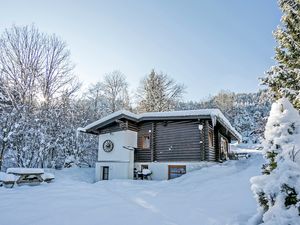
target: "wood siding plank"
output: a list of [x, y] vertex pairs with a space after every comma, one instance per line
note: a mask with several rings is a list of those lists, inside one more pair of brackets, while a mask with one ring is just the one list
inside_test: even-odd
[[155, 149], [155, 161], [161, 162], [166, 161], [200, 161], [201, 159], [200, 132], [198, 128], [199, 121], [165, 121], [156, 123]]
[[143, 140], [144, 136], [149, 135], [149, 131], [150, 129], [152, 134], [152, 122], [144, 122], [146, 123], [142, 123], [137, 126], [138, 133], [137, 138], [137, 148], [135, 151], [135, 162], [151, 162], [152, 160], [152, 155], [154, 154], [151, 149], [153, 146], [151, 138], [150, 139], [150, 148], [148, 149], [143, 149]]

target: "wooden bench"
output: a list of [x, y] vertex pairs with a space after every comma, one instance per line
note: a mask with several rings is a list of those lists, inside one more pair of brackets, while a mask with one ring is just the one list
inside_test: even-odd
[[3, 186], [11, 188], [13, 187], [15, 183], [18, 179], [19, 177], [14, 175], [1, 172], [0, 173], [0, 186]]
[[55, 179], [54, 175], [50, 173], [43, 173], [45, 174], [41, 174], [43, 175], [41, 176], [44, 182], [50, 183], [51, 182]]
[[21, 168], [11, 168], [7, 169], [7, 174], [11, 174], [17, 176], [18, 178], [15, 183], [19, 185], [22, 184], [39, 184], [43, 182], [42, 174], [44, 174], [44, 171], [41, 169], [22, 168]]

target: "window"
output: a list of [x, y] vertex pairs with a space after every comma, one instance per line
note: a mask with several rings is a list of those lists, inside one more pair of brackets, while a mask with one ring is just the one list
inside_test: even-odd
[[220, 155], [221, 160], [226, 160], [228, 157], [228, 141], [223, 137], [221, 137], [221, 157]]
[[109, 178], [109, 167], [107, 166], [103, 166], [102, 169], [102, 180], [108, 180]]
[[213, 134], [213, 130], [209, 130], [208, 135], [208, 140], [209, 144], [208, 142], [209, 146], [209, 147], [213, 147], [214, 145], [213, 141], [214, 143], [213, 139], [214, 141]]
[[146, 164], [142, 165], [141, 166], [141, 171], [144, 169], [149, 169], [148, 166], [149, 165], [144, 165]]
[[149, 149], [150, 147], [150, 136], [149, 135], [145, 135], [144, 137], [143, 135], [143, 146], [142, 144], [143, 149]]
[[169, 165], [168, 168], [169, 172], [168, 170], [168, 179], [173, 179], [181, 176], [186, 173], [186, 166], [184, 165]]

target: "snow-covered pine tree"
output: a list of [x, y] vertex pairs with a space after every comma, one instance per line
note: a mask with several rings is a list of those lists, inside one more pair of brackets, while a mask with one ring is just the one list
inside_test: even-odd
[[138, 111], [143, 112], [151, 112], [155, 111], [159, 112], [164, 111], [173, 110], [178, 103], [182, 96], [184, 92], [185, 87], [181, 84], [177, 84], [174, 80], [165, 74], [155, 72], [153, 69], [150, 74], [146, 78], [142, 80], [137, 94], [138, 100]]
[[259, 204], [258, 214], [255, 219], [257, 223], [267, 224], [269, 225], [300, 224], [300, 139], [300, 114], [286, 98], [282, 98], [273, 104], [266, 126], [265, 133], [265, 139], [263, 143], [264, 153], [267, 163], [263, 167], [263, 175], [251, 178], [252, 190], [254, 193]]
[[266, 71], [266, 77], [261, 79], [263, 84], [269, 86], [270, 90], [274, 95], [275, 99], [279, 98], [284, 97], [288, 98], [295, 108], [300, 109], [300, 38], [300, 0], [279, 0], [279, 5], [283, 13], [281, 20], [281, 24], [274, 33], [274, 36], [276, 40], [278, 45], [275, 50], [275, 59], [277, 62], [277, 64], [271, 68], [267, 73]]

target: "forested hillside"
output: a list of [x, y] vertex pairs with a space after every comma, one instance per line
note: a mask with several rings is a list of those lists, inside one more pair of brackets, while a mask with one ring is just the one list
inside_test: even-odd
[[257, 93], [236, 93], [228, 91], [222, 91], [215, 96], [212, 96], [205, 100], [197, 102], [180, 102], [177, 106], [177, 110], [199, 109], [202, 108], [219, 108], [226, 116], [230, 121], [235, 128], [241, 133], [243, 137], [243, 141], [247, 143], [260, 143], [263, 136], [264, 130], [265, 125], [268, 117], [271, 105], [271, 100], [265, 91], [260, 91]]

